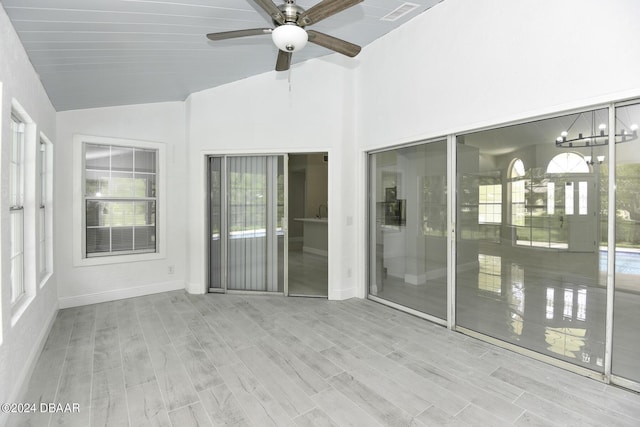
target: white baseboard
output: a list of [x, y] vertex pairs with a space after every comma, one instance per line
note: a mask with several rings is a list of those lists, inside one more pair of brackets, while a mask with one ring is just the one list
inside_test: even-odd
[[404, 282], [408, 284], [416, 286], [425, 285], [430, 280], [434, 280], [446, 277], [447, 273], [446, 268], [441, 268], [437, 269], [433, 269], [421, 274], [404, 274]]
[[194, 283], [187, 283], [185, 289], [186, 287], [186, 291], [190, 294], [204, 294], [208, 292], [208, 288], [207, 290], [202, 284]]
[[68, 308], [124, 299], [147, 295], [176, 290], [185, 289], [185, 283], [182, 281], [171, 281], [136, 287], [112, 290], [103, 292], [67, 297], [63, 297], [59, 298], [59, 304], [60, 308]]
[[[58, 312], [58, 307], [55, 307], [36, 339], [33, 347], [16, 382], [15, 388], [11, 391], [7, 402], [23, 402], [28, 389], [29, 382], [34, 371], [38, 360], [54, 323]], [[10, 414], [4, 412], [0, 414], [0, 425], [6, 425]]]
[[425, 274], [405, 274], [404, 277], [404, 283], [416, 286], [426, 284], [427, 279]]
[[356, 297], [357, 293], [355, 287], [351, 287], [351, 288], [335, 290], [329, 290], [328, 296], [328, 300], [336, 300], [334, 301], [344, 300]]

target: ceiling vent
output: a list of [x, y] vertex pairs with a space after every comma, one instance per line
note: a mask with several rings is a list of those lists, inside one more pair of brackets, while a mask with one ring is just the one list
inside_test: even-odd
[[395, 21], [411, 12], [416, 9], [420, 5], [413, 3], [406, 2], [397, 8], [388, 14], [379, 19], [382, 21]]

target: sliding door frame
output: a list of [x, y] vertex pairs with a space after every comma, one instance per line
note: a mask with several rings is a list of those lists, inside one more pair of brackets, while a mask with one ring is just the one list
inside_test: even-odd
[[[450, 282], [450, 271], [447, 272], [447, 318], [441, 318], [400, 304], [374, 295], [370, 294], [370, 287], [372, 276], [372, 270], [375, 260], [372, 260], [371, 249], [372, 245], [371, 234], [372, 197], [371, 192], [372, 188], [371, 175], [371, 155], [387, 152], [399, 149], [425, 145], [432, 143], [442, 142], [446, 142], [447, 148], [447, 177], [446, 188], [449, 189], [451, 176], [450, 165], [450, 136], [442, 137], [431, 138], [397, 146], [388, 147], [372, 150], [366, 152], [366, 176], [367, 206], [365, 211], [367, 220], [366, 249], [368, 252], [366, 256], [367, 263], [366, 268], [366, 275], [365, 292], [366, 298], [379, 303], [405, 312], [443, 326], [451, 328], [449, 324], [451, 303], [449, 294]], [[449, 200], [453, 191], [448, 191], [447, 202], [448, 202], [447, 213], [447, 225], [451, 224]], [[447, 250], [450, 251], [451, 229], [447, 226]], [[447, 260], [447, 268], [449, 268], [449, 260]]]

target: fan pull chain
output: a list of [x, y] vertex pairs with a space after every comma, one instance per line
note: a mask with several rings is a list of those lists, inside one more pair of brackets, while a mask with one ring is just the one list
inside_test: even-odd
[[289, 68], [288, 71], [288, 78], [289, 92], [291, 92], [292, 85], [291, 84], [291, 68]]

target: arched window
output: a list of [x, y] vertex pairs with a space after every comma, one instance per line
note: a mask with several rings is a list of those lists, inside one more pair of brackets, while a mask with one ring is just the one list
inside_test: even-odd
[[512, 163], [510, 174], [510, 178], [514, 179], [517, 178], [524, 177], [525, 173], [525, 169], [523, 161], [521, 159], [515, 158]]
[[590, 171], [588, 164], [580, 154], [570, 152], [567, 152], [556, 155], [549, 163], [546, 172], [549, 174], [574, 173], [589, 173]]

